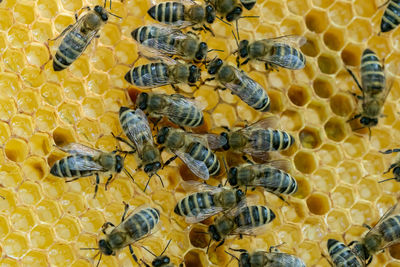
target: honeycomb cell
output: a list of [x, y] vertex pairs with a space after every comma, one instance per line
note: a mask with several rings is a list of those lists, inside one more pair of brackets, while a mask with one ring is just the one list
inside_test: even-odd
[[341, 55], [341, 57], [345, 65], [352, 66], [359, 66], [361, 59], [362, 52], [362, 48], [356, 44], [350, 43], [342, 50]]
[[349, 220], [348, 219], [348, 215], [344, 210], [338, 209], [332, 209], [327, 216], [327, 221], [329, 229], [334, 232], [340, 233], [344, 232], [349, 228], [350, 224]]
[[334, 1], [335, 0], [312, 0], [313, 4], [314, 5], [315, 5], [322, 8], [326, 8], [330, 6]]
[[98, 125], [96, 121], [94, 121], [84, 118], [77, 124], [77, 132], [85, 139], [93, 142], [94, 141], [98, 139], [100, 134], [100, 130]]
[[56, 202], [49, 200], [42, 200], [36, 207], [36, 212], [39, 219], [43, 222], [50, 223], [54, 223], [60, 216], [60, 211]]
[[82, 83], [82, 82], [79, 81], [74, 79], [73, 81], [72, 79], [64, 82], [63, 86], [64, 88], [64, 92], [65, 96], [71, 99], [76, 100], [82, 100], [86, 95], [84, 87]]
[[8, 42], [15, 48], [24, 48], [29, 42], [30, 44], [31, 38], [29, 33], [29, 29], [27, 27], [20, 24], [16, 24], [9, 29], [8, 34]]
[[383, 161], [383, 158], [379, 154], [371, 152], [364, 156], [364, 157], [362, 162], [364, 167], [368, 174], [372, 175], [375, 174], [379, 175], [383, 173], [385, 170], [385, 165]]
[[[354, 42], [360, 43], [365, 42], [369, 38], [372, 33], [371, 25], [369, 21], [361, 18], [356, 17], [350, 24], [347, 28], [348, 35], [347, 36]], [[356, 9], [355, 7], [356, 11], [357, 13], [357, 7]]]
[[326, 194], [318, 193], [312, 193], [307, 199], [307, 206], [311, 213], [318, 215], [323, 215], [327, 213], [330, 209], [330, 202], [327, 195]]
[[121, 38], [121, 34], [119, 29], [120, 28], [115, 25], [111, 24], [107, 24], [102, 28], [100, 37], [99, 39], [101, 43], [105, 45], [112, 46], [116, 44]]
[[306, 241], [302, 243], [301, 243], [297, 249], [297, 252], [300, 257], [307, 265], [307, 266], [310, 265], [316, 264], [320, 257], [319, 249], [318, 245], [310, 241]]
[[50, 151], [49, 136], [45, 134], [39, 133], [35, 134], [30, 138], [29, 144], [30, 146], [30, 151], [34, 154], [41, 156], [43, 156], [47, 155]]
[[[386, 57], [387, 57], [388, 53], [387, 51], [390, 51], [390, 46], [389, 41], [381, 36], [373, 36], [369, 39], [368, 44], [368, 48], [369, 48], [375, 52], [380, 60], [381, 60]], [[385, 62], [386, 64], [386, 59]]]
[[269, 20], [275, 22], [280, 22], [285, 16], [284, 12], [284, 8], [283, 3], [282, 3], [278, 1], [269, 1], [265, 3], [262, 8], [262, 12], [266, 18], [267, 16]]
[[300, 142], [304, 148], [308, 148], [312, 149], [316, 148], [320, 146], [322, 142], [321, 135], [319, 129], [308, 127], [306, 127], [300, 131], [299, 134], [299, 138]]
[[278, 236], [280, 239], [281, 240], [285, 240], [285, 243], [292, 247], [295, 246], [297, 246], [302, 241], [303, 237], [302, 238], [302, 233], [298, 226], [293, 224], [288, 224], [279, 228], [278, 232]]
[[[268, 93], [268, 95], [270, 99], [270, 112], [275, 114], [278, 113], [282, 112], [285, 106], [284, 105], [284, 97], [285, 97], [282, 93], [282, 92], [275, 90], [270, 90]], [[238, 109], [238, 113], [240, 117], [243, 117], [240, 112]]]
[[26, 113], [32, 113], [37, 110], [39, 103], [38, 104], [38, 99], [35, 93], [36, 92], [34, 92], [30, 90], [24, 90], [24, 92], [19, 93], [17, 98], [17, 102], [18, 108], [21, 112]]
[[5, 31], [7, 31], [13, 23], [13, 17], [12, 12], [5, 9], [1, 9], [3, 10], [0, 10], [0, 15], [2, 18], [1, 22], [0, 23], [0, 30]]
[[26, 142], [20, 139], [14, 138], [12, 138], [8, 140], [8, 141], [5, 145], [4, 149], [5, 155], [6, 153], [7, 158], [15, 162], [20, 162], [24, 160], [26, 158], [29, 151], [28, 146]]
[[335, 167], [342, 161], [343, 157], [341, 150], [339, 150], [337, 146], [328, 143], [328, 144], [323, 145], [317, 154], [318, 154], [320, 161], [321, 166], [326, 164], [330, 166]]
[[5, 143], [9, 138], [11, 134], [10, 128], [9, 128], [8, 124], [4, 123], [5, 122], [0, 122], [0, 141], [1, 143]]
[[62, 120], [67, 123], [70, 124], [76, 124], [81, 118], [80, 109], [79, 105], [70, 103], [64, 103], [60, 105], [58, 109], [58, 113], [61, 119]]
[[303, 224], [303, 232], [304, 238], [311, 240], [317, 240], [321, 239], [326, 231], [326, 227], [325, 223], [321, 218], [320, 216], [314, 216], [310, 215], [312, 216], [307, 216]]
[[30, 250], [22, 259], [22, 261], [21, 261], [24, 266], [28, 266], [37, 267], [44, 266], [48, 266], [47, 255], [43, 252], [32, 250]]
[[46, 102], [51, 105], [54, 106], [58, 105], [62, 100], [63, 99], [62, 90], [60, 86], [56, 84], [52, 83], [46, 83], [42, 86], [41, 91], [41, 95]]
[[203, 233], [206, 229], [195, 226], [190, 230], [189, 237], [189, 239], [192, 246], [199, 248], [205, 248], [207, 247], [209, 242], [210, 242], [210, 238], [209, 235]]
[[49, 250], [48, 254], [50, 263], [55, 266], [71, 266], [72, 263], [75, 259], [74, 252], [73, 254], [73, 250], [70, 245], [59, 243], [54, 243], [49, 249]]
[[19, 188], [18, 193], [20, 197], [20, 198], [25, 205], [35, 205], [40, 201], [41, 197], [41, 191], [40, 186], [36, 183], [34, 183], [29, 181], [25, 181]]
[[289, 89], [287, 94], [292, 103], [298, 106], [303, 106], [307, 104], [310, 100], [311, 96], [311, 93], [308, 87], [307, 86], [293, 85], [289, 88]]
[[297, 35], [301, 35], [304, 31], [302, 21], [301, 21], [297, 19], [285, 18], [280, 25], [280, 29], [283, 34], [288, 35], [292, 34]]
[[358, 189], [358, 193], [360, 197], [361, 198], [368, 201], [375, 201], [377, 197], [381, 194], [377, 181], [370, 178], [366, 178], [368, 179], [362, 179], [360, 182], [357, 187]]
[[308, 152], [304, 151], [300, 151], [295, 155], [294, 160], [294, 162], [296, 169], [303, 173], [304, 173], [308, 174], [313, 172], [317, 167], [317, 163], [315, 158], [314, 155]]
[[47, 162], [42, 158], [36, 156], [32, 156], [25, 160], [22, 166], [22, 170], [25, 176], [25, 177], [29, 177], [30, 180], [41, 180], [48, 172]]
[[353, 112], [355, 108], [353, 104], [354, 103], [352, 98], [350, 94], [349, 94], [340, 93], [335, 95], [330, 98], [330, 105], [332, 112], [339, 116], [344, 117], [348, 117]]
[[342, 28], [341, 28], [331, 27], [324, 33], [323, 40], [326, 46], [330, 49], [334, 51], [340, 51], [343, 47], [345, 43], [344, 37], [345, 39], [346, 33]]
[[335, 55], [331, 54], [323, 53], [318, 58], [318, 66], [322, 73], [329, 74], [335, 74], [338, 70], [340, 66], [340, 63]]
[[55, 143], [58, 146], [62, 146], [71, 143], [75, 141], [74, 134], [73, 130], [71, 128], [57, 127], [53, 132], [53, 139]]
[[349, 137], [344, 141], [343, 145], [345, 153], [352, 157], [353, 158], [361, 157], [362, 156], [366, 153], [367, 147], [367, 146], [363, 138], [360, 137], [355, 135], [353, 135]]
[[9, 258], [2, 258], [4, 259], [0, 260], [0, 264], [1, 264], [8, 267], [20, 267], [20, 264], [15, 259]]
[[[6, 97], [5, 98], [17, 96], [21, 89], [21, 84], [19, 80], [17, 75], [10, 73], [0, 73], [0, 83], [2, 90], [2, 98]], [[7, 103], [1, 103], [3, 105], [2, 106]], [[12, 101], [10, 98], [8, 101]], [[2, 100], [5, 101], [7, 100]]]
[[0, 216], [0, 236], [2, 239], [8, 234], [10, 229], [8, 228], [10, 228], [8, 224], [8, 219], [6, 217], [2, 216]]
[[328, 98], [332, 95], [334, 90], [332, 85], [334, 82], [330, 77], [324, 76], [319, 76], [314, 80], [313, 85], [314, 92], [320, 97], [323, 98]]
[[[9, 187], [15, 187], [19, 185], [23, 178], [22, 179], [22, 174], [18, 166], [18, 165], [11, 163], [13, 164], [6, 164], [0, 165], [1, 174], [0, 179], [1, 182], [4, 186]], [[0, 204], [2, 204], [6, 203], [5, 201], [1, 201]]]
[[193, 250], [189, 250], [184, 256], [184, 262], [186, 266], [200, 267], [207, 266], [205, 258], [206, 256], [203, 251], [196, 249], [191, 249]]
[[353, 189], [347, 186], [339, 186], [332, 192], [331, 197], [333, 202], [335, 206], [342, 208], [347, 208], [351, 207], [354, 203], [355, 199]]
[[307, 27], [310, 31], [318, 33], [322, 33], [328, 26], [329, 25], [329, 21], [327, 15], [323, 10], [317, 9], [312, 9], [306, 14], [305, 18], [305, 22]]
[[326, 168], [320, 168], [310, 177], [310, 181], [312, 181], [313, 185], [313, 187], [321, 191], [329, 192], [334, 187], [336, 183], [335, 180], [336, 176], [334, 172], [330, 169]]
[[347, 127], [346, 126], [345, 121], [337, 117], [333, 117], [327, 121], [324, 127], [327, 137], [332, 140], [338, 142], [342, 141], [346, 136], [346, 132]]
[[294, 14], [302, 16], [309, 10], [310, 6], [309, 1], [305, 0], [298, 1], [294, 0], [289, 0], [286, 2], [289, 11]]
[[33, 133], [33, 124], [30, 116], [22, 114], [17, 114], [10, 120], [11, 130], [13, 135], [25, 138], [29, 138]]
[[55, 16], [58, 12], [58, 7], [57, 2], [52, 1], [48, 0], [38, 0], [37, 4], [38, 12], [41, 17], [50, 18], [48, 19], [55, 17]]
[[55, 128], [57, 124], [56, 123], [56, 116], [54, 112], [50, 109], [44, 108], [46, 109], [40, 109], [36, 112], [35, 116], [35, 120], [36, 128], [41, 131], [45, 132], [49, 132]]
[[336, 24], [344, 26], [348, 24], [353, 17], [353, 12], [351, 4], [349, 3], [342, 2], [338, 1], [330, 8], [329, 12], [329, 16], [332, 21]]
[[282, 68], [278, 70], [280, 71], [278, 72], [273, 72], [269, 73], [268, 78], [268, 84], [270, 87], [281, 88], [288, 88], [291, 84], [292, 79], [287, 70], [286, 70]]
[[65, 212], [74, 216], [78, 216], [82, 214], [86, 208], [83, 197], [81, 194], [66, 192], [68, 193], [63, 194], [61, 202], [61, 206], [64, 212]]
[[363, 223], [370, 224], [372, 221], [374, 213], [371, 206], [368, 202], [357, 202], [352, 206], [350, 210], [350, 214], [353, 224], [362, 225]]
[[218, 127], [224, 126], [228, 127], [232, 127], [237, 118], [236, 113], [233, 107], [229, 105], [225, 104], [219, 104], [214, 110], [212, 117], [214, 124]]
[[322, 103], [318, 101], [310, 101], [312, 102], [308, 105], [306, 110], [304, 112], [306, 118], [307, 116], [307, 122], [312, 123], [316, 125], [320, 125], [324, 122], [325, 122], [328, 116], [328, 110], [326, 106]]
[[73, 24], [75, 21], [75, 19], [71, 16], [61, 14], [57, 16], [54, 21], [54, 26], [56, 30], [59, 34], [55, 35], [54, 38], [59, 36], [64, 29], [69, 25]]
[[374, 133], [371, 137], [371, 147], [375, 148], [378, 150], [383, 150], [388, 148], [392, 146], [393, 142], [392, 137], [389, 132], [385, 129], [376, 129], [375, 128]]
[[107, 48], [99, 46], [97, 46], [95, 54], [91, 57], [90, 61], [91, 61], [93, 65], [95, 65], [97, 70], [106, 71], [110, 70], [114, 65], [115, 64], [114, 59], [114, 57], [111, 50]]
[[104, 107], [102, 102], [100, 98], [94, 97], [87, 97], [83, 100], [82, 104], [82, 108], [84, 112], [85, 115], [92, 118], [96, 118], [101, 116], [104, 111]]
[[33, 65], [39, 67], [46, 63], [48, 58], [48, 54], [47, 50], [45, 46], [34, 43], [29, 45], [25, 48], [25, 54], [27, 58], [28, 63]]
[[301, 51], [306, 55], [311, 57], [315, 57], [319, 55], [321, 46], [319, 38], [315, 35], [311, 35], [310, 33], [310, 35], [306, 35], [307, 40], [305, 44], [301, 47]]
[[14, 13], [13, 13], [15, 20], [23, 24], [31, 24], [34, 20], [35, 16], [34, 7], [34, 3], [17, 3], [17, 4], [14, 8]]
[[23, 234], [17, 233], [10, 233], [4, 240], [2, 244], [4, 252], [9, 256], [18, 258], [21, 257], [27, 252], [28, 248], [28, 243], [26, 238]]
[[300, 114], [296, 111], [292, 110], [287, 110], [282, 113], [280, 121], [285, 127], [288, 130], [292, 131], [296, 131], [302, 128], [303, 124], [302, 118]]
[[105, 110], [107, 111], [111, 111], [118, 112], [120, 108], [120, 106], [125, 106], [127, 105], [126, 101], [126, 97], [124, 91], [120, 90], [115, 90], [109, 89], [104, 96], [104, 102]]
[[282, 213], [286, 219], [292, 221], [290, 222], [298, 223], [302, 221], [302, 220], [306, 215], [308, 211], [308, 210], [305, 204], [302, 200], [292, 199], [291, 200], [291, 205], [282, 207]]
[[76, 220], [69, 216], [65, 216], [58, 221], [54, 229], [56, 234], [58, 238], [68, 241], [71, 241], [76, 239], [80, 232], [80, 228]]
[[25, 232], [29, 231], [35, 224], [34, 215], [31, 210], [25, 207], [17, 207], [17, 208], [11, 216], [11, 222], [14, 228], [17, 230]]
[[81, 222], [83, 229], [84, 230], [88, 232], [97, 233], [98, 231], [101, 227], [104, 222], [103, 214], [98, 211], [93, 210], [89, 210], [89, 211], [82, 215], [81, 218]]

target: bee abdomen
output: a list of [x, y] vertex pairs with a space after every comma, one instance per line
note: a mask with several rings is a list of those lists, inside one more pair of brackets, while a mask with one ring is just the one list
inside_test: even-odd
[[265, 129], [261, 130], [254, 131], [251, 140], [253, 140], [253, 147], [263, 151], [273, 151], [284, 150], [290, 147], [294, 142], [294, 138], [289, 134], [283, 131], [271, 129]]
[[379, 228], [379, 232], [382, 234], [383, 238], [386, 242], [391, 242], [400, 238], [400, 215], [395, 215], [390, 217], [380, 224]]
[[328, 250], [329, 253], [334, 263], [339, 266], [344, 266], [361, 267], [361, 263], [357, 260], [356, 255], [352, 252], [350, 248], [344, 244], [338, 241], [333, 239], [329, 239], [327, 244]]
[[198, 142], [192, 142], [187, 151], [187, 153], [191, 155], [196, 160], [204, 162], [208, 169], [210, 177], [211, 176], [216, 175], [219, 173], [220, 169], [220, 164], [215, 154], [209, 149]]
[[297, 183], [295, 179], [289, 174], [281, 170], [274, 168], [268, 168], [264, 174], [264, 179], [272, 181], [270, 182], [266, 181], [265, 185], [266, 184], [274, 184], [277, 186], [268, 186], [267, 190], [273, 193], [285, 194], [289, 195], [295, 193], [297, 190]]
[[148, 10], [148, 14], [154, 19], [158, 21], [166, 24], [170, 24], [175, 23], [175, 22], [184, 20], [184, 10], [185, 8], [183, 4], [178, 2], [165, 2], [159, 4], [152, 7]]
[[94, 173], [93, 172], [89, 170], [80, 170], [77, 166], [77, 162], [86, 161], [93, 161], [93, 158], [89, 156], [69, 156], [67, 157], [62, 159], [54, 163], [54, 164], [51, 168], [50, 173], [55, 176], [60, 177], [66, 177], [70, 178], [75, 177], [83, 177], [90, 176]]
[[256, 227], [261, 226], [270, 222], [275, 218], [275, 214], [268, 208], [264, 206], [248, 206], [243, 209], [234, 219], [237, 226], [238, 227]]
[[175, 207], [174, 211], [177, 215], [190, 217], [197, 216], [203, 210], [208, 209], [214, 206], [214, 202], [212, 194], [211, 194], [207, 192], [199, 192], [201, 193], [196, 193], [184, 198], [184, 199], [180, 200]]
[[248, 10], [251, 10], [254, 6], [256, 4], [256, 0], [242, 0], [240, 1], [243, 6]]
[[152, 63], [144, 65], [132, 68], [125, 76], [125, 80], [132, 84], [133, 84], [139, 87], [149, 87], [165, 85], [168, 80], [168, 66], [163, 63]]
[[391, 0], [382, 17], [381, 24], [381, 31], [383, 32], [387, 32], [393, 29], [398, 25], [400, 24], [400, 1], [398, 0]]
[[278, 57], [283, 59], [287, 58], [287, 60], [283, 60], [281, 61], [285, 62], [283, 67], [286, 67], [292, 69], [301, 69], [305, 67], [305, 58], [303, 54], [297, 49], [290, 46], [286, 44], [278, 44], [274, 46], [274, 54]]
[[133, 240], [137, 240], [150, 233], [153, 228], [158, 224], [160, 214], [158, 210], [154, 208], [147, 208], [141, 210], [137, 213], [129, 217], [129, 219], [124, 222], [124, 228], [125, 230]]
[[56, 53], [55, 57], [53, 61], [53, 69], [56, 71], [62, 70], [66, 68], [76, 60], [82, 53], [85, 48], [86, 48], [87, 42], [79, 33], [73, 32], [69, 32], [64, 38], [61, 43]]
[[170, 120], [178, 125], [191, 127], [195, 127], [200, 126], [203, 122], [203, 115], [201, 111], [194, 105], [188, 105], [186, 106], [177, 107], [176, 109], [177, 115]]
[[[175, 38], [174, 39], [175, 35], [171, 34], [166, 34], [161, 31], [159, 27], [153, 26], [144, 26], [137, 28], [131, 32], [131, 36], [139, 43], [147, 46], [153, 48], [158, 48], [155, 46], [159, 46], [158, 42], [164, 44], [161, 46], [166, 46], [168, 47], [164, 49], [167, 50], [176, 46], [176, 42], [179, 42], [179, 40]], [[145, 42], [150, 39], [157, 39], [157, 42]]]
[[373, 91], [378, 92], [382, 91], [385, 87], [385, 78], [382, 66], [377, 56], [373, 51], [369, 49], [365, 49], [362, 56], [361, 65], [361, 75], [363, 86], [365, 91]]
[[132, 136], [130, 129], [130, 127], [136, 127], [141, 129], [145, 129], [149, 126], [147, 126], [147, 121], [142, 120], [142, 118], [136, 115], [134, 110], [133, 110], [126, 108], [127, 109], [121, 112], [123, 113], [120, 113], [120, 123], [122, 128], [124, 132], [127, 136], [129, 140], [133, 140], [141, 138], [144, 141], [146, 141], [146, 132], [142, 132], [141, 134], [136, 133], [141, 136], [136, 137]]

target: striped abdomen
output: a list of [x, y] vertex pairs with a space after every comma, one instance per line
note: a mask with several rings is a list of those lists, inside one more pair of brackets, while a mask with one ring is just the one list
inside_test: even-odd
[[238, 94], [239, 97], [247, 104], [258, 111], [265, 112], [269, 111], [270, 107], [270, 100], [267, 94], [263, 88], [259, 85], [249, 78], [248, 79], [244, 79], [237, 84], [242, 88], [238, 89], [238, 90], [242, 90], [244, 92]]
[[297, 188], [297, 183], [295, 179], [289, 174], [281, 170], [270, 167], [266, 167], [259, 178], [262, 184], [269, 192], [277, 194], [292, 194], [296, 192], [298, 187]]
[[280, 43], [278, 43], [273, 45], [272, 56], [276, 58], [273, 62], [285, 68], [294, 69], [301, 69], [305, 67], [305, 60], [306, 62], [304, 55], [298, 50], [286, 44]]
[[161, 63], [151, 63], [132, 68], [125, 76], [125, 80], [134, 85], [141, 87], [155, 87], [165, 85], [169, 83], [168, 65]]
[[[158, 50], [158, 47], [162, 47], [166, 46], [165, 51], [173, 50], [173, 48], [177, 45], [176, 43], [180, 41], [174, 38], [175, 36], [173, 33], [166, 31], [162, 28], [154, 26], [143, 26], [136, 29], [131, 32], [132, 37], [139, 43]], [[158, 41], [156, 42], [147, 41], [150, 39], [155, 39]]]
[[373, 51], [369, 49], [365, 49], [362, 56], [361, 63], [361, 74], [362, 86], [365, 94], [369, 92], [375, 93], [379, 93], [383, 91], [385, 87], [385, 77], [381, 63], [376, 55]]
[[273, 257], [268, 257], [272, 259], [268, 261], [266, 266], [281, 266], [300, 267], [305, 267], [305, 265], [303, 261], [299, 258], [293, 255], [288, 254], [284, 253], [273, 253]]
[[342, 243], [334, 239], [329, 239], [327, 243], [327, 245], [328, 251], [332, 260], [336, 267], [337, 266], [346, 267], [346, 266], [359, 267], [363, 266], [361, 264], [356, 256], [349, 247]]
[[188, 196], [184, 198], [178, 202], [174, 209], [174, 211], [177, 215], [190, 217], [194, 217], [203, 212], [205, 210], [215, 206], [213, 196], [210, 192], [200, 192]]
[[55, 176], [62, 177], [66, 177], [70, 178], [77, 177], [85, 177], [90, 176], [94, 174], [94, 171], [90, 170], [84, 170], [80, 169], [81, 167], [80, 168], [82, 162], [92, 162], [94, 161], [93, 157], [89, 156], [79, 155], [75, 155], [73, 156], [69, 156], [55, 162], [53, 166], [51, 168], [50, 173]]
[[123, 223], [123, 228], [129, 235], [133, 240], [138, 240], [145, 236], [145, 235], [150, 234], [151, 230], [158, 224], [160, 218], [160, 214], [158, 210], [154, 208], [147, 208], [140, 211], [132, 215], [126, 220]]
[[390, 31], [400, 24], [400, 0], [391, 0], [388, 5], [382, 17], [381, 24], [381, 32], [386, 32]]
[[252, 143], [252, 147], [257, 150], [264, 151], [271, 151], [284, 150], [290, 147], [294, 142], [294, 138], [289, 134], [283, 131], [271, 129], [262, 129], [258, 130], [254, 130], [251, 135], [250, 140]]
[[400, 239], [400, 215], [395, 215], [388, 218], [381, 223], [378, 228], [379, 233], [380, 233], [385, 241], [386, 242], [391, 242]]
[[184, 20], [184, 16], [185, 8], [183, 4], [179, 2], [163, 2], [165, 3], [160, 3], [152, 7], [148, 10], [148, 14], [154, 19], [160, 22], [167, 24], [173, 24], [179, 21], [183, 21]]
[[79, 32], [71, 31], [65, 36], [60, 45], [53, 60], [53, 70], [58, 71], [65, 69], [71, 64], [82, 54], [84, 50], [87, 46], [88, 41], [85, 36], [81, 35]]
[[209, 149], [200, 143], [198, 142], [194, 142], [189, 145], [189, 146], [186, 152], [193, 158], [199, 161], [200, 161], [204, 162], [208, 169], [210, 177], [219, 174], [220, 169], [220, 165], [219, 161], [214, 153]]
[[181, 126], [195, 127], [199, 126], [203, 124], [203, 114], [201, 110], [196, 106], [194, 104], [190, 103], [183, 105], [177, 106], [177, 104], [176, 103], [172, 103], [170, 107], [169, 106], [170, 112], [167, 113], [170, 114], [174, 114], [168, 118], [174, 123]]
[[256, 227], [264, 225], [270, 222], [275, 218], [275, 214], [268, 208], [264, 206], [250, 206], [243, 208], [239, 214], [234, 218], [235, 223], [238, 228], [243, 227]]
[[[148, 141], [147, 136], [150, 134], [145, 131], [145, 129], [149, 129], [148, 122], [141, 117], [135, 114], [135, 111], [125, 107], [121, 107], [119, 117], [121, 126], [128, 139], [132, 141], [142, 139], [144, 143]], [[136, 135], [139, 135], [137, 136], [132, 136], [130, 129], [130, 128], [135, 127], [139, 129], [143, 129], [144, 131], [140, 132], [136, 130]]]
[[248, 10], [251, 10], [254, 6], [256, 4], [256, 0], [240, 0], [241, 4]]

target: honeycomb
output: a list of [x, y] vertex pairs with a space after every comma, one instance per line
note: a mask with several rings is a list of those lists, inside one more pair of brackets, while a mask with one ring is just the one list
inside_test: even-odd
[[[93, 41], [84, 54], [65, 71], [53, 72], [46, 43], [75, 21], [74, 14], [83, 7], [104, 3], [98, 0], [3, 0], [0, 6], [0, 148], [0, 194], [6, 198], [0, 201], [0, 236], [1, 266], [92, 266], [96, 264], [95, 251], [79, 249], [85, 247], [96, 247], [102, 224], [107, 221], [118, 224], [124, 209], [123, 200], [134, 208], [146, 203], [161, 210], [161, 229], [140, 243], [159, 255], [169, 240], [173, 239], [166, 253], [176, 265], [184, 261], [187, 266], [234, 266], [238, 264], [223, 251], [229, 248], [263, 249], [283, 243], [281, 251], [297, 255], [309, 266], [330, 266], [322, 254], [327, 255], [326, 240], [333, 238], [346, 242], [360, 238], [365, 231], [361, 224], [374, 224], [384, 212], [395, 203], [400, 184], [392, 181], [378, 185], [378, 181], [392, 176], [383, 173], [395, 159], [394, 155], [382, 155], [378, 151], [399, 146], [400, 122], [396, 117], [400, 86], [396, 79], [384, 107], [385, 116], [373, 130], [369, 140], [367, 129], [353, 131], [361, 125], [345, 122], [354, 115], [357, 104], [350, 93], [358, 90], [343, 66], [349, 66], [358, 74], [362, 51], [369, 46], [385, 62], [386, 70], [396, 76], [400, 65], [400, 27], [386, 34], [377, 35], [384, 8], [377, 9], [385, 1], [339, 0], [258, 0], [256, 6], [245, 15], [260, 15], [258, 19], [243, 19], [239, 22], [241, 39], [269, 38], [291, 34], [304, 35], [308, 41], [301, 49], [307, 57], [307, 65], [303, 70], [291, 71], [284, 69], [266, 74], [262, 64], [252, 63], [242, 67], [246, 71], [253, 70], [249, 75], [266, 88], [271, 99], [271, 112], [280, 118], [280, 127], [296, 137], [296, 144], [279, 155], [292, 161], [292, 173], [299, 183], [299, 191], [285, 203], [276, 197], [258, 190], [252, 193], [258, 197], [258, 203], [268, 205], [277, 216], [264, 233], [255, 237], [229, 238], [223, 246], [215, 250], [214, 242], [206, 255], [209, 237], [198, 232], [206, 230], [206, 224], [189, 225], [172, 213], [175, 203], [186, 194], [178, 185], [192, 176], [179, 160], [159, 172], [165, 184], [163, 189], [159, 180], [153, 178], [146, 193], [142, 191], [148, 177], [141, 171], [135, 172], [137, 161], [131, 156], [126, 157], [126, 167], [135, 177], [135, 184], [124, 174], [120, 174], [110, 185], [107, 193], [101, 185], [97, 197], [93, 200], [94, 178], [83, 178], [70, 183], [49, 174], [49, 166], [66, 155], [53, 146], [77, 142], [111, 152], [117, 144], [111, 133], [122, 134], [118, 119], [119, 106], [133, 105], [129, 93], [133, 90], [123, 77], [137, 57], [138, 47], [129, 35], [133, 29], [145, 24], [154, 23], [145, 12], [152, 4], [144, 0], [113, 1], [112, 12], [123, 19], [111, 17], [101, 31], [100, 38]], [[222, 126], [232, 127], [244, 121], [255, 122], [263, 116], [226, 91], [215, 91], [212, 82], [198, 88], [181, 88], [182, 92], [194, 97], [204, 109], [206, 126], [198, 131], [214, 130]], [[225, 47], [218, 55], [234, 64], [234, 56], [227, 57], [237, 49], [229, 26], [217, 21], [211, 26], [216, 36], [200, 33], [211, 49]], [[400, 266], [400, 247], [395, 246], [375, 256], [371, 266]], [[135, 266], [127, 247], [114, 256], [103, 256], [100, 266]], [[133, 247], [137, 256], [150, 263], [153, 256], [137, 245]], [[171, 87], [153, 89], [157, 92], [173, 93]], [[57, 45], [50, 41], [50, 51], [54, 55]], [[209, 181], [215, 186], [221, 181], [220, 177]], [[162, 152], [164, 162], [172, 155]]]

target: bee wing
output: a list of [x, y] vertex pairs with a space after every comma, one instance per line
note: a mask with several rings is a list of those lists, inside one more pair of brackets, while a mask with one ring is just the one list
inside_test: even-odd
[[[188, 109], [192, 106], [194, 106], [199, 109], [200, 109], [196, 103], [196, 102], [186, 98], [181, 95], [177, 94], [173, 94], [168, 97], [168, 100], [169, 104], [162, 110], [160, 115], [169, 116], [167, 117], [173, 118], [176, 120], [186, 119], [186, 114], [185, 114], [181, 112], [183, 108], [187, 108]], [[195, 137], [193, 134], [193, 138], [197, 138], [199, 142], [204, 143], [204, 139], [202, 138]]]
[[[197, 209], [197, 211], [198, 214], [195, 216], [190, 217], [186, 217], [185, 220], [188, 223], [197, 223], [202, 221], [223, 211], [224, 209], [221, 207], [212, 207], [210, 208], [201, 210], [201, 211]], [[195, 213], [196, 209], [195, 208], [195, 211], [191, 211]]]
[[138, 151], [140, 152], [143, 150], [143, 146], [147, 143], [149, 143], [153, 144], [153, 138], [149, 124], [146, 116], [142, 110], [138, 109], [135, 110], [135, 115], [137, 115], [141, 121], [141, 123], [138, 123], [134, 125], [130, 125], [130, 127], [128, 127], [128, 131], [126, 134], [135, 144]]
[[67, 153], [72, 154], [82, 155], [91, 156], [95, 157], [103, 153], [102, 151], [77, 143], [70, 143], [62, 147], [57, 146], [59, 149]]
[[244, 89], [244, 87], [247, 88], [257, 88], [262, 86], [252, 79], [243, 71], [242, 71], [235, 69], [235, 73], [237, 78], [240, 82], [241, 83], [228, 83], [224, 84], [227, 88], [231, 90], [233, 94], [237, 95], [239, 98], [244, 99], [248, 98], [248, 90]]
[[158, 36], [154, 38], [150, 38], [141, 43], [143, 45], [153, 49], [154, 50], [161, 52], [161, 54], [169, 54], [178, 55], [179, 53], [178, 48], [176, 45], [172, 45], [167, 42], [166, 38], [170, 38], [169, 40], [173, 39], [174, 40], [181, 40], [187, 38], [187, 36], [178, 30], [171, 27], [159, 26], [156, 27], [159, 29], [159, 34]]
[[84, 156], [77, 158], [75, 158], [75, 164], [71, 164], [69, 167], [70, 170], [87, 171], [107, 171], [106, 169], [91, 158], [88, 158]]
[[274, 38], [266, 39], [269, 41], [267, 42], [276, 43], [284, 43], [292, 46], [296, 48], [299, 48], [304, 45], [307, 41], [307, 40], [305, 37], [297, 35], [284, 35], [286, 36], [282, 36]]
[[213, 193], [218, 193], [222, 191], [223, 187], [220, 187], [209, 185], [208, 184], [195, 181], [184, 181], [180, 183], [180, 184], [185, 191], [188, 192], [192, 192], [209, 191]]
[[279, 169], [287, 172], [290, 171], [291, 167], [291, 164], [289, 160], [283, 159], [277, 159], [279, 160], [275, 160], [267, 161], [266, 164], [277, 169]]
[[256, 236], [261, 235], [265, 233], [267, 229], [266, 229], [265, 225], [260, 225], [262, 226], [255, 227], [249, 226], [245, 226], [237, 227], [231, 234], [235, 235], [239, 234], [240, 235], [245, 235]]
[[220, 148], [226, 144], [227, 143], [227, 139], [224, 137], [220, 135], [214, 134], [206, 134], [205, 137], [206, 137], [209, 148], [213, 150]]
[[204, 180], [208, 180], [209, 178], [209, 172], [207, 167], [204, 162], [196, 160], [188, 154], [180, 151], [175, 151], [175, 153], [188, 167], [195, 175], [203, 179]]

